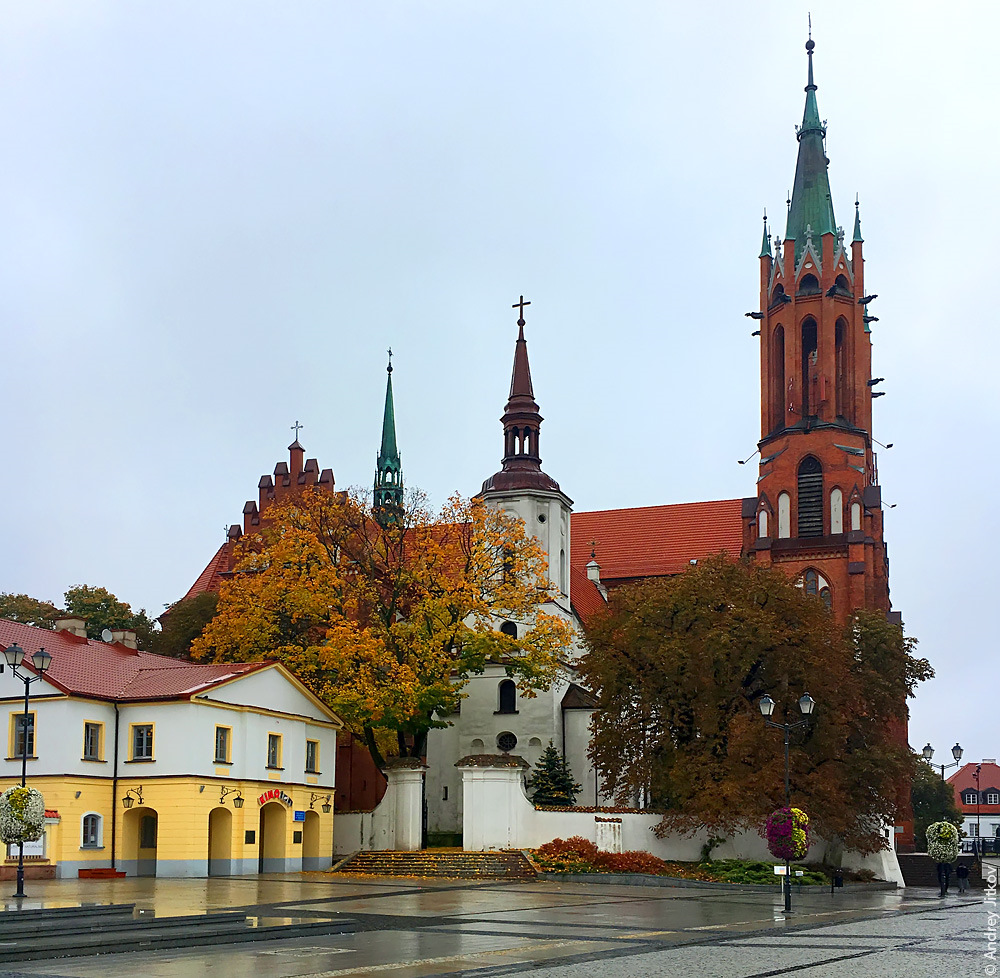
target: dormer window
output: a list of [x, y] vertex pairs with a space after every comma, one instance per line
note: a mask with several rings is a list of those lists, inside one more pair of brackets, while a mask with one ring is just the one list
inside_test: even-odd
[[976, 804], [977, 798], [977, 792], [969, 790], [963, 793], [963, 803], [967, 805], [971, 805]]

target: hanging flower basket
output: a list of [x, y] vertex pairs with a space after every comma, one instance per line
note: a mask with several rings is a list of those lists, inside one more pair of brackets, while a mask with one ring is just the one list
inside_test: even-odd
[[799, 860], [806, 856], [809, 846], [809, 818], [801, 809], [784, 807], [775, 811], [766, 819], [765, 832], [768, 848], [772, 855], [781, 860]]
[[926, 833], [928, 848], [928, 853], [935, 862], [942, 863], [954, 862], [958, 856], [960, 838], [958, 830], [951, 822], [939, 821], [928, 826]]
[[13, 845], [40, 840], [44, 829], [44, 802], [42, 794], [33, 788], [17, 786], [0, 793], [0, 842]]

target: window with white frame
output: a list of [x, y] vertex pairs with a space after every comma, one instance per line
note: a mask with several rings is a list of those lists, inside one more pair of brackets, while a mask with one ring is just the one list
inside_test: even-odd
[[81, 824], [81, 848], [102, 848], [102, 817], [96, 813], [87, 813], [82, 817]]
[[963, 795], [963, 803], [967, 805], [975, 804], [977, 800], [977, 795], [975, 791], [966, 791]]
[[1000, 792], [991, 791], [986, 793], [985, 803], [991, 805], [1000, 804]]

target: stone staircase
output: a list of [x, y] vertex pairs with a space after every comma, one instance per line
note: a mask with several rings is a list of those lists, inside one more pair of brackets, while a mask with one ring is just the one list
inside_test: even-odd
[[421, 877], [523, 879], [536, 879], [537, 875], [528, 859], [519, 851], [466, 852], [458, 849], [407, 851], [363, 851], [355, 853], [335, 867], [334, 872], [383, 876]]
[[[913, 887], [939, 888], [936, 865], [929, 855], [922, 853], [896, 853], [906, 886]], [[983, 888], [985, 884], [980, 868], [972, 855], [960, 855], [958, 861], [970, 867], [969, 883], [971, 888]], [[954, 870], [957, 864], [953, 864], [949, 893], [958, 893], [958, 885]]]

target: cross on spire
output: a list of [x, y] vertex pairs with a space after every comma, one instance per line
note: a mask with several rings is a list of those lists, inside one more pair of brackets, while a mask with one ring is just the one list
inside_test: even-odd
[[512, 308], [519, 308], [519, 314], [518, 325], [521, 326], [525, 325], [524, 314], [524, 307], [531, 304], [530, 301], [525, 301], [523, 295], [520, 295], [518, 303], [512, 304]]
[[387, 350], [388, 357], [388, 361], [387, 372], [391, 373], [393, 369], [392, 366], [392, 358], [393, 354], [390, 346]]
[[298, 431], [305, 427], [297, 421], [290, 427], [295, 433], [295, 440], [298, 441]]

